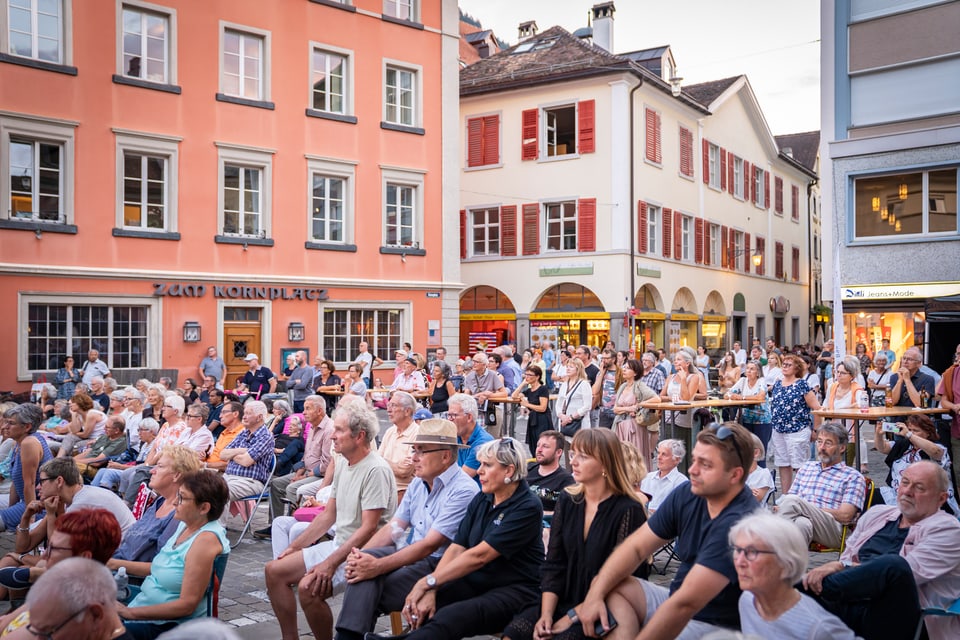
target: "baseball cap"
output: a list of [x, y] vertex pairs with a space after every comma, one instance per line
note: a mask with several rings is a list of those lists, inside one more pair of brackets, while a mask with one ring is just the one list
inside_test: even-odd
[[258, 354], [254, 353], [248, 353], [244, 358], [245, 361], [249, 361], [254, 360], [254, 359], [259, 360]]
[[420, 408], [413, 414], [413, 419], [416, 421], [434, 418], [432, 412], [425, 408]]

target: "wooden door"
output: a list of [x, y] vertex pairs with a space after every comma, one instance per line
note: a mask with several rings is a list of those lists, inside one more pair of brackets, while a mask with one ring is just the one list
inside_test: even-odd
[[256, 353], [263, 360], [265, 354], [262, 353], [261, 330], [259, 323], [224, 323], [224, 348], [222, 349], [223, 357], [227, 367], [226, 388], [231, 389], [235, 388], [237, 380], [250, 369], [243, 358], [249, 353]]

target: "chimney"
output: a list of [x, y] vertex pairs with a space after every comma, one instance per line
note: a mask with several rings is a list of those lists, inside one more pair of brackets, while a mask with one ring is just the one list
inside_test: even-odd
[[521, 41], [536, 35], [538, 32], [538, 28], [535, 21], [531, 20], [532, 21], [521, 22], [518, 28], [518, 39]]
[[614, 2], [609, 1], [593, 5], [592, 11], [593, 43], [598, 46], [607, 51], [613, 53], [613, 15], [615, 11]]

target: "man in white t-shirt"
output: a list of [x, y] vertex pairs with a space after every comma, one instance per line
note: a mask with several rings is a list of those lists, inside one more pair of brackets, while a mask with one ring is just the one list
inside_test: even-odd
[[368, 388], [372, 388], [371, 369], [375, 366], [379, 366], [384, 361], [370, 352], [368, 343], [365, 341], [361, 341], [358, 346], [359, 352], [353, 363], [362, 367], [362, 379]]
[[740, 341], [736, 341], [733, 343], [733, 347], [732, 351], [734, 355], [735, 359], [735, 364], [741, 367], [746, 364], [747, 358], [747, 353], [745, 349], [743, 349]]

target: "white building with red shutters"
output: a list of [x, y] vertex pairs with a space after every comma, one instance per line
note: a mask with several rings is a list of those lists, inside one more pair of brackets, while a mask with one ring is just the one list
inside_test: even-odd
[[593, 6], [593, 27], [572, 34], [558, 26], [538, 33], [534, 22], [522, 24], [519, 44], [461, 69], [461, 275], [465, 288], [460, 299], [461, 353], [469, 353], [475, 345], [515, 341], [522, 347], [550, 338], [601, 346], [611, 338], [619, 349], [651, 342], [669, 349], [702, 344], [716, 357], [733, 342], [773, 336], [779, 344], [797, 344], [810, 340], [811, 259], [818, 242], [810, 222], [819, 197], [815, 184], [817, 133], [790, 137], [798, 148], [780, 148], [771, 132], [745, 75], [674, 89], [676, 66], [669, 46], [613, 55], [613, 2]]

